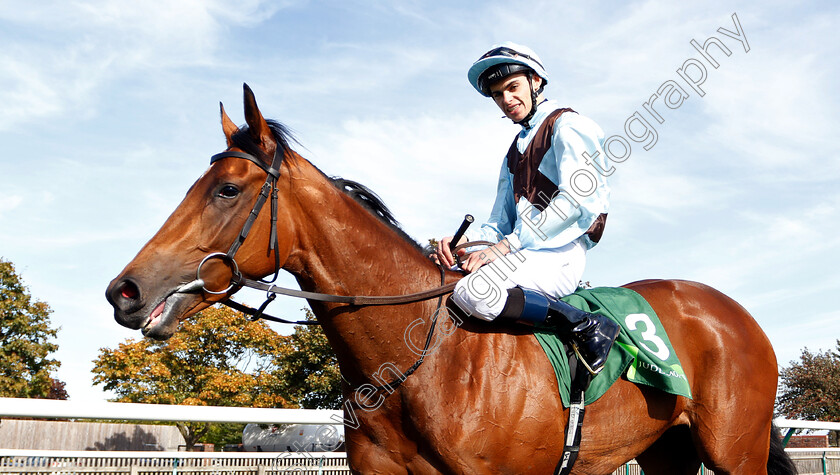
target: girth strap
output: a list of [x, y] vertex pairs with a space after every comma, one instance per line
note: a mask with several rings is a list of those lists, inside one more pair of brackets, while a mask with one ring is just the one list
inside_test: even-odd
[[571, 399], [569, 409], [569, 414], [563, 451], [560, 460], [555, 468], [555, 475], [569, 475], [579, 455], [582, 430], [585, 413], [585, 392], [591, 381], [591, 375], [582, 364], [578, 360], [576, 374], [571, 381]]

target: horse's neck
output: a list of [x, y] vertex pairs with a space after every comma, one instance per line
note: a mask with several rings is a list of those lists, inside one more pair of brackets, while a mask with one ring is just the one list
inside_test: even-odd
[[[296, 277], [302, 288], [319, 292], [342, 295], [402, 295], [432, 288], [440, 284], [439, 270], [418, 249], [332, 184], [313, 168], [306, 178], [307, 182], [298, 196], [304, 218], [298, 225], [298, 245], [291, 257], [292, 265], [287, 267]], [[437, 299], [414, 304], [374, 307], [358, 307], [312, 302], [313, 309], [338, 355], [343, 371], [348, 378], [366, 378], [383, 363], [389, 362], [399, 366], [410, 365], [415, 357], [403, 340], [410, 325], [419, 318], [426, 318], [435, 312]]]
[[307, 179], [315, 182], [316, 186], [307, 186], [299, 198], [303, 218], [297, 225], [298, 244], [290, 257], [292, 262], [290, 269], [304, 286], [319, 292], [351, 295], [385, 295], [407, 293], [417, 291], [417, 285], [427, 285], [439, 280], [439, 271], [417, 248], [347, 195], [334, 186], [316, 170]]

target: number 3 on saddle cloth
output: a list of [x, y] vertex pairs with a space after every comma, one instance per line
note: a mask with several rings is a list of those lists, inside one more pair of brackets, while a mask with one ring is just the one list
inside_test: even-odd
[[[600, 287], [591, 289], [581, 289], [561, 299], [566, 302], [587, 312], [601, 314], [616, 321], [621, 327], [620, 333], [609, 355], [604, 369], [594, 377], [585, 392], [584, 403], [588, 405], [600, 398], [621, 375], [626, 373], [627, 379], [634, 383], [647, 385], [673, 394], [691, 398], [691, 392], [686, 376], [657, 315], [645, 299], [632, 290], [623, 288]], [[556, 375], [563, 405], [569, 407], [571, 381], [569, 359], [563, 343], [552, 329], [536, 327], [534, 333], [550, 361]]]

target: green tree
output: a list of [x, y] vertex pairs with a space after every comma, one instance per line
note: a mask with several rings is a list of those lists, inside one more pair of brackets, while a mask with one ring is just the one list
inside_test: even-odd
[[[277, 366], [277, 374], [281, 384], [281, 390], [286, 398], [307, 409], [339, 409], [342, 401], [341, 384], [341, 377], [336, 356], [320, 327], [299, 325], [291, 336], [283, 341], [280, 348], [280, 356]], [[311, 321], [316, 319], [309, 309], [303, 309], [306, 313], [306, 319]]]
[[0, 259], [0, 396], [26, 398], [49, 398], [55, 383], [62, 391], [52, 391], [53, 397], [67, 397], [63, 389], [64, 383], [52, 378], [52, 372], [61, 365], [58, 361], [48, 356], [59, 348], [53, 341], [57, 334], [57, 329], [51, 328], [49, 319], [52, 311], [46, 303], [33, 299], [11, 262]]
[[[789, 367], [780, 370], [780, 394], [777, 401], [777, 410], [779, 414], [789, 418], [821, 421], [840, 422], [840, 340], [836, 340], [836, 350], [814, 353], [807, 349], [803, 349], [798, 362], [792, 361]], [[836, 430], [831, 437], [833, 441], [837, 442], [837, 435]]]
[[[292, 403], [282, 396], [275, 366], [282, 339], [263, 322], [250, 322], [239, 313], [227, 308], [210, 308], [184, 322], [179, 332], [165, 342], [129, 339], [114, 349], [102, 348], [94, 364], [94, 384], [102, 384], [106, 390], [114, 391], [117, 395], [116, 401], [170, 404], [260, 407], [293, 407]], [[208, 423], [177, 423], [188, 448], [209, 436], [217, 442], [226, 442], [232, 430], [215, 427]]]
[[237, 445], [242, 443], [243, 432], [246, 424], [242, 423], [215, 423], [209, 425], [208, 430], [201, 440], [201, 442], [214, 444], [217, 451], [221, 450], [227, 445]]

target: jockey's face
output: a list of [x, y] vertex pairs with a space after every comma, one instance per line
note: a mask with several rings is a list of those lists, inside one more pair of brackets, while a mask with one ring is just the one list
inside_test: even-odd
[[[508, 118], [515, 122], [519, 122], [525, 118], [530, 111], [532, 106], [531, 90], [529, 86], [528, 77], [524, 74], [516, 74], [502, 79], [490, 85], [490, 90], [491, 96], [497, 105]], [[541, 84], [542, 79], [537, 75], [533, 75], [533, 84], [534, 90], [538, 90]]]

